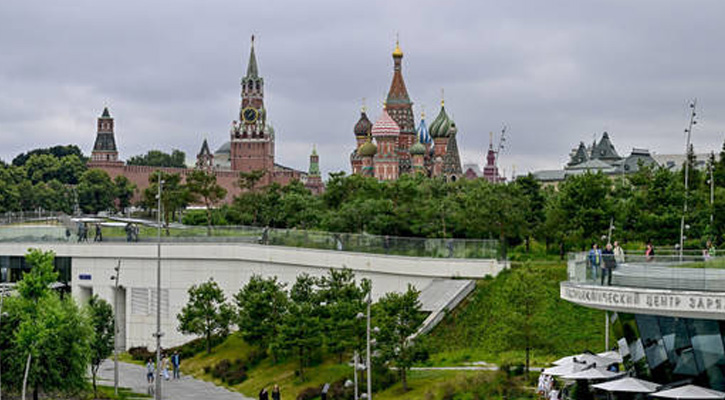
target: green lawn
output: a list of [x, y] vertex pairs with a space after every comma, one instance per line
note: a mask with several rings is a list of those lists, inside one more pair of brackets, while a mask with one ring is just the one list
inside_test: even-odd
[[[505, 271], [496, 278], [479, 281], [475, 290], [454, 312], [446, 316], [439, 326], [430, 334], [431, 354], [431, 365], [459, 365], [467, 362], [482, 361], [497, 364], [522, 364], [525, 358], [522, 346], [516, 346], [509, 337], [510, 333], [506, 322], [515, 311], [508, 302], [502, 300], [507, 285], [514, 271]], [[543, 365], [560, 357], [581, 352], [585, 350], [603, 351], [604, 325], [604, 312], [584, 308], [559, 299], [559, 283], [566, 279], [566, 264], [536, 264], [526, 267], [520, 265], [516, 268], [533, 268], [542, 279], [536, 283], [542, 285], [545, 292], [543, 299], [536, 307], [535, 336], [540, 339], [539, 345], [534, 347], [531, 354], [533, 365]]]

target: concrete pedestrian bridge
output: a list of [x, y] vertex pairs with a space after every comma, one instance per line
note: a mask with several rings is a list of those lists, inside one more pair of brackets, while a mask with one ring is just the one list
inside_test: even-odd
[[[410, 283], [420, 290], [424, 310], [430, 313], [424, 329], [430, 329], [449, 310], [456, 306], [475, 286], [474, 280], [498, 274], [507, 264], [494, 258], [443, 258], [370, 253], [339, 249], [345, 238], [334, 242], [335, 250], [259, 244], [259, 235], [244, 236], [206, 237], [169, 237], [159, 244], [162, 275], [161, 308], [164, 347], [176, 345], [191, 339], [178, 333], [176, 316], [187, 301], [187, 291], [191, 285], [198, 284], [213, 278], [224, 291], [229, 300], [254, 275], [275, 276], [289, 287], [302, 272], [318, 277], [333, 269], [348, 268], [354, 272], [357, 279], [371, 279], [373, 299], [392, 291], [404, 291]], [[73, 295], [82, 302], [96, 294], [113, 304], [115, 290], [113, 281], [114, 267], [120, 262], [119, 311], [122, 347], [145, 346], [153, 347], [157, 304], [156, 284], [157, 244], [148, 236], [137, 242], [126, 242], [123, 236], [111, 236], [111, 229], [102, 242], [92, 242], [92, 229], [90, 242], [78, 242], [74, 234], [67, 238], [65, 226], [0, 226], [0, 281], [12, 276], [12, 268], [18, 268], [29, 247], [54, 251], [58, 259], [64, 260], [67, 270], [65, 275]], [[443, 244], [441, 252], [451, 255], [458, 250], [452, 245]], [[275, 236], [267, 234], [270, 241]]]
[[646, 258], [642, 256], [630, 256], [612, 272], [612, 285], [601, 285], [601, 279], [595, 279], [588, 263], [586, 253], [570, 254], [568, 265], [568, 280], [560, 284], [560, 298], [591, 308], [635, 314], [643, 314], [718, 320], [725, 320], [725, 257], [714, 257], [706, 259], [701, 255], [692, 254], [681, 257], [676, 254]]

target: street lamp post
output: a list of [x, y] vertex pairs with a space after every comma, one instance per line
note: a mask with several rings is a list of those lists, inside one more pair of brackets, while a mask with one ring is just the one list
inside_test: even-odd
[[358, 400], [358, 361], [359, 359], [357, 350], [355, 350], [353, 359], [354, 367], [354, 400]]
[[690, 152], [692, 128], [697, 122], [695, 119], [696, 115], [696, 107], [697, 99], [694, 99], [690, 106], [691, 110], [690, 121], [688, 127], [685, 131], [687, 138], [685, 152], [685, 163], [684, 168], [685, 172], [684, 177], [685, 193], [683, 211], [681, 222], [679, 253], [680, 262], [682, 262], [683, 256], [684, 240], [685, 220], [688, 208], [689, 180], [689, 161], [688, 156]]
[[114, 267], [115, 275], [110, 278], [115, 281], [114, 306], [114, 394], [118, 397], [119, 375], [119, 353], [118, 349], [119, 345], [118, 340], [119, 326], [118, 313], [119, 305], [118, 307], [119, 287], [119, 279], [121, 260], [119, 259], [115, 268]]
[[[0, 323], [3, 315], [3, 311], [2, 311], [4, 299], [8, 285], [0, 283]], [[2, 383], [1, 378], [2, 374], [0, 369], [0, 400], [2, 399]], [[1, 366], [1, 359], [0, 357], [0, 368]], [[1, 328], [1, 323], [0, 326]]]
[[162, 400], [161, 391], [161, 335], [162, 337], [161, 328], [161, 226], [162, 200], [161, 202], [162, 187], [164, 182], [162, 179], [161, 171], [159, 171], [158, 180], [157, 207], [157, 291], [156, 299], [157, 303], [156, 315], [157, 319], [156, 335], [156, 374], [155, 397], [156, 400]]
[[367, 306], [367, 310], [366, 347], [366, 353], [367, 357], [366, 361], [367, 373], [367, 400], [372, 400], [372, 380], [371, 357], [371, 314], [372, 290], [368, 293]]

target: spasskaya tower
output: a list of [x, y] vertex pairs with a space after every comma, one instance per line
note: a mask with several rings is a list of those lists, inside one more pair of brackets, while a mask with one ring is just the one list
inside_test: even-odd
[[271, 183], [274, 170], [274, 130], [266, 124], [266, 110], [264, 106], [264, 80], [259, 75], [254, 45], [254, 36], [252, 36], [250, 54], [246, 74], [241, 81], [241, 102], [239, 116], [239, 120], [233, 122], [231, 132], [231, 150], [230, 158], [232, 171], [249, 172], [256, 170], [263, 170], [267, 172], [261, 180], [261, 184]]

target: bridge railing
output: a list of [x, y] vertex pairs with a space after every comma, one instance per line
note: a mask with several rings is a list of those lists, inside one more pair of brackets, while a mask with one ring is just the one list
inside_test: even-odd
[[[641, 254], [626, 254], [623, 260], [615, 261], [612, 271], [611, 286], [618, 286], [660, 289], [683, 290], [725, 291], [725, 257], [717, 253], [711, 254], [701, 251], [685, 251], [682, 256], [676, 253], [662, 254], [648, 256]], [[568, 281], [581, 284], [608, 285], [609, 279], [602, 267], [594, 268], [590, 259], [588, 251], [579, 253], [570, 253], [568, 259]]]
[[[251, 243], [274, 246], [282, 246], [393, 255], [417, 257], [472, 259], [499, 259], [501, 253], [498, 240], [455, 239], [451, 238], [424, 238], [389, 236], [349, 233], [339, 233], [294, 229], [282, 229], [242, 226], [214, 226], [210, 233], [205, 226], [195, 226], [173, 225], [162, 229], [161, 241], [175, 243]], [[81, 222], [70, 222], [59, 218], [52, 224], [0, 225], [0, 241], [11, 242], [61, 241], [89, 243], [94, 242], [96, 222], [85, 222], [86, 238], [79, 240]], [[126, 241], [153, 242], [157, 240], [157, 228], [151, 224], [145, 225], [140, 222], [100, 222], [103, 241], [117, 242]]]

